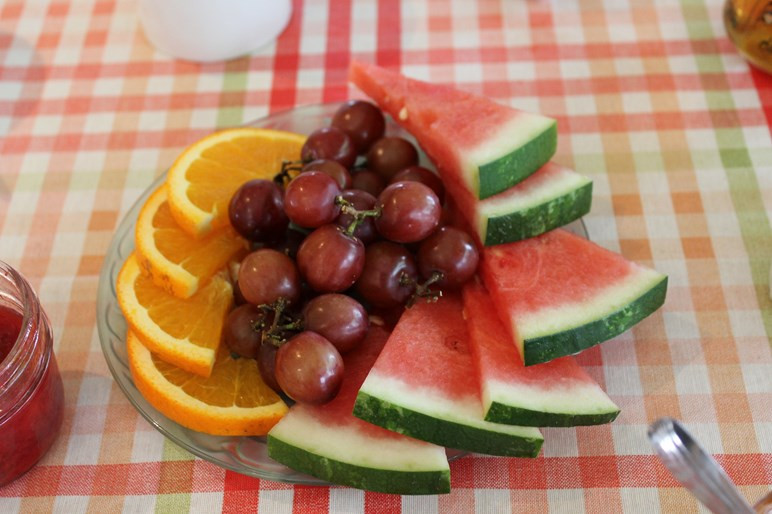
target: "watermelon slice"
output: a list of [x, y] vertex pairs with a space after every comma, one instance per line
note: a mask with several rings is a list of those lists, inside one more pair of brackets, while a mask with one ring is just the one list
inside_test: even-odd
[[484, 420], [478, 382], [468, 344], [468, 335], [462, 313], [462, 304], [459, 295], [441, 297], [436, 303], [418, 303], [404, 312], [358, 394], [354, 408], [354, 415], [372, 423], [403, 434], [440, 445], [486, 454], [536, 457], [544, 440], [537, 428], [492, 423]]
[[569, 169], [553, 163], [548, 163], [535, 173], [523, 181], [503, 192], [479, 202], [456, 204], [456, 208], [460, 209], [465, 219], [470, 221], [480, 244], [487, 246], [516, 241], [536, 236], [576, 220], [589, 212], [592, 199], [592, 180]]
[[498, 312], [516, 343], [526, 366], [573, 354], [620, 334], [658, 309], [664, 303], [668, 277], [656, 271], [633, 263], [617, 254], [561, 229], [557, 229], [540, 236], [522, 241], [485, 248], [482, 253], [481, 274]]
[[349, 78], [414, 135], [434, 162], [455, 205], [481, 245], [495, 245], [535, 236], [571, 222], [590, 211], [592, 187], [590, 179], [556, 164], [545, 164], [555, 151], [556, 133], [554, 121], [545, 117], [521, 112], [480, 97], [445, 86], [426, 84], [377, 67], [354, 62], [351, 66]]
[[540, 115], [523, 112], [494, 102], [488, 99], [446, 86], [429, 84], [368, 64], [352, 62], [349, 75], [350, 80], [373, 99], [387, 112], [417, 138], [423, 148], [436, 164], [445, 184], [457, 203], [461, 203], [460, 193], [465, 192], [465, 200], [482, 199], [502, 192], [521, 181], [542, 167], [555, 153], [557, 141], [556, 124], [554, 120]]
[[269, 456], [291, 468], [331, 482], [372, 491], [403, 494], [436, 494], [450, 492], [450, 472], [444, 448], [407, 437], [367, 423], [350, 415], [357, 392], [387, 339], [388, 332], [374, 325], [364, 341], [355, 349], [345, 355], [345, 377], [339, 393], [333, 401], [321, 406], [296, 404], [269, 433], [267, 441]]
[[619, 409], [593, 379], [570, 357], [562, 357], [546, 363], [525, 367], [512, 339], [507, 335], [506, 330], [499, 319], [488, 293], [479, 281], [473, 280], [466, 284], [463, 290], [464, 312], [470, 337], [470, 348], [479, 377], [486, 420], [494, 422], [527, 426], [558, 427], [601, 424], [613, 421], [619, 413]]

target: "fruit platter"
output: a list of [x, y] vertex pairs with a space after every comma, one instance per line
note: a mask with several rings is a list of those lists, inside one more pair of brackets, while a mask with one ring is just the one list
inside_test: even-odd
[[167, 172], [150, 186], [121, 222], [103, 264], [97, 301], [99, 338], [110, 370], [131, 403], [159, 431], [186, 450], [223, 467], [259, 478], [303, 484], [332, 483], [398, 494], [434, 494], [450, 492], [449, 461], [468, 452], [524, 458], [536, 457], [545, 441], [538, 427], [567, 427], [612, 423], [620, 409], [571, 356], [612, 338], [646, 318], [664, 303], [667, 277], [589, 242], [580, 218], [591, 209], [591, 180], [550, 161], [556, 150], [555, 120], [520, 111], [453, 88], [420, 82], [377, 67], [353, 63], [349, 79], [373, 100], [298, 108], [208, 136], [188, 147]]
[[[276, 481], [308, 485], [327, 485], [328, 482], [303, 473], [297, 472], [269, 458], [264, 437], [214, 436], [186, 428], [164, 416], [149, 403], [136, 388], [129, 369], [126, 340], [127, 325], [117, 301], [115, 285], [122, 265], [135, 248], [134, 235], [138, 216], [142, 207], [151, 195], [166, 179], [166, 174], [162, 174], [148, 187], [127, 212], [118, 227], [105, 258], [100, 277], [98, 297], [98, 328], [102, 350], [112, 374], [121, 389], [138, 412], [155, 428], [176, 444], [199, 457], [225, 468], [247, 475]], [[248, 123], [250, 127], [280, 130], [307, 135], [321, 126], [328, 124], [340, 104], [331, 103], [305, 106], [271, 115]], [[411, 136], [389, 119], [386, 130], [388, 134], [414, 140]], [[579, 221], [565, 228], [585, 237], [586, 232], [583, 224]], [[458, 458], [466, 452], [448, 449], [449, 459]], [[420, 151], [421, 164], [430, 165], [425, 155]]]

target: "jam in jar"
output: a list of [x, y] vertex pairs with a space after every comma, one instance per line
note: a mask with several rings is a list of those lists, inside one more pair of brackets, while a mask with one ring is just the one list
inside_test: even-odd
[[53, 443], [58, 433], [62, 422], [64, 402], [62, 382], [53, 352], [53, 340], [49, 322], [34, 292], [24, 278], [10, 266], [0, 261], [0, 486], [7, 484], [27, 471], [43, 456]]

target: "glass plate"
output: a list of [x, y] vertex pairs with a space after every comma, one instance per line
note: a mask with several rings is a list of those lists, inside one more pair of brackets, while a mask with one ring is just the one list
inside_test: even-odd
[[[165, 179], [165, 173], [153, 182], [130, 209], [118, 227], [105, 257], [99, 279], [97, 302], [97, 325], [102, 350], [112, 375], [130, 402], [149, 423], [170, 440], [191, 453], [224, 468], [253, 477], [288, 483], [310, 485], [330, 485], [328, 482], [294, 471], [274, 461], [268, 457], [265, 437], [212, 436], [188, 429], [167, 418], [147, 402], [134, 385], [129, 369], [125, 340], [127, 325], [118, 305], [115, 286], [118, 273], [124, 261], [133, 250], [135, 224], [139, 211], [151, 192], [158, 188]], [[339, 104], [325, 104], [302, 107], [274, 114], [247, 124], [254, 127], [268, 128], [306, 134], [328, 124]], [[415, 140], [389, 119], [387, 133], [400, 136]], [[578, 220], [565, 228], [586, 238], [586, 231], [582, 221]], [[467, 454], [458, 450], [447, 449], [448, 457], [451, 460]], [[427, 158], [421, 152], [421, 164], [429, 165]]]

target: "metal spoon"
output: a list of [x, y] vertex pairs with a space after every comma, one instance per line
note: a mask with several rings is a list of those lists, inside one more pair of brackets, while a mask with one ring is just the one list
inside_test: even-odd
[[704, 451], [679, 422], [671, 418], [660, 418], [648, 428], [648, 435], [659, 457], [675, 478], [709, 509], [716, 514], [754, 514], [754, 510], [739, 492], [720, 466], [711, 456]]

